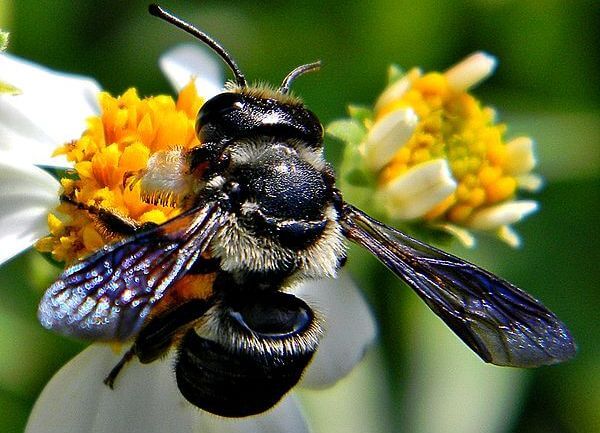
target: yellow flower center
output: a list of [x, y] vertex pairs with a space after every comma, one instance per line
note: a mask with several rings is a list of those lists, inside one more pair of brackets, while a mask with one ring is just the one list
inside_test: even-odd
[[507, 155], [506, 144], [504, 140], [506, 125], [495, 123], [495, 111], [489, 107], [484, 107], [470, 94], [452, 89], [443, 73], [428, 73], [424, 75], [409, 73], [408, 76], [413, 77], [410, 89], [399, 98], [380, 108], [376, 114], [376, 120], [397, 109], [411, 107], [420, 118], [415, 132], [406, 144], [394, 156], [390, 163], [383, 168], [379, 178], [380, 184], [386, 184], [417, 164], [434, 159], [442, 158], [448, 161], [452, 174], [458, 185], [455, 192], [425, 215], [425, 219], [444, 219], [456, 223], [461, 223], [469, 217], [474, 209], [512, 198], [517, 188], [517, 180], [505, 170]]
[[[117, 98], [102, 92], [99, 97], [101, 112], [99, 116], [88, 119], [88, 128], [80, 138], [58, 148], [55, 154], [65, 154], [74, 166], [75, 178], [62, 178], [61, 184], [66, 194], [73, 195], [78, 202], [108, 210], [139, 223], [151, 222], [159, 224], [177, 215], [180, 209], [150, 204], [141, 199], [139, 185], [134, 184], [131, 189], [127, 181], [131, 175], [145, 168], [149, 158], [153, 153], [178, 146], [187, 149], [199, 145], [195, 133], [196, 114], [203, 102], [198, 95], [193, 82], [182, 89], [176, 101], [165, 95], [140, 99], [135, 89], [130, 89]], [[48, 215], [50, 235], [38, 241], [35, 248], [43, 252], [51, 252], [55, 259], [69, 263], [90, 253], [115, 240], [115, 234], [106, 229], [87, 212], [67, 203], [62, 203], [55, 212]]]

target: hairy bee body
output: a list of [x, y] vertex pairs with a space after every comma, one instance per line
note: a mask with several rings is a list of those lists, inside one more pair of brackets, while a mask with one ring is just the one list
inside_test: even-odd
[[334, 172], [323, 156], [323, 129], [317, 117], [287, 91], [294, 78], [318, 67], [317, 63], [297, 67], [284, 80], [279, 90], [248, 87], [242, 73], [227, 53], [208, 36], [154, 5], [150, 12], [190, 32], [213, 48], [233, 70], [237, 85], [207, 101], [199, 111], [195, 128], [201, 145], [188, 151], [176, 147], [152, 155], [145, 170], [134, 175], [131, 181], [140, 184], [141, 196], [146, 202], [180, 207], [183, 213], [159, 226], [136, 226], [109, 212], [78, 203], [74, 197], [63, 196], [64, 200], [80, 207], [126, 237], [106, 247], [67, 269], [45, 293], [38, 315], [43, 326], [68, 335], [97, 340], [133, 341], [133, 345], [104, 381], [112, 387], [123, 365], [133, 357], [149, 364], [176, 346], [175, 376], [182, 395], [194, 405], [219, 415], [235, 417], [257, 414], [270, 408], [297, 383], [317, 349], [323, 333], [322, 319], [306, 302], [292, 294], [293, 285], [302, 280], [333, 277], [346, 260], [345, 238], [365, 248], [411, 287], [452, 330], [485, 361], [501, 365], [528, 367], [560, 362], [575, 355], [575, 345], [565, 325], [540, 303], [513, 285], [472, 264], [423, 243], [377, 221], [344, 201], [335, 184]]
[[[206, 248], [215, 267], [208, 311], [195, 305], [187, 322], [198, 321], [181, 339], [176, 370], [178, 385], [185, 397], [200, 407], [225, 416], [241, 416], [263, 411], [271, 406], [297, 382], [316, 349], [322, 332], [320, 324], [308, 306], [293, 296], [281, 293], [300, 279], [334, 277], [346, 252], [339, 220], [340, 203], [331, 168], [322, 156], [322, 128], [316, 117], [291, 97], [282, 102], [275, 91], [251, 89], [249, 94], [243, 88], [240, 93], [226, 92], [205, 104], [198, 116], [198, 131], [202, 146], [189, 152], [181, 151], [177, 165], [184, 168], [175, 183], [188, 186], [184, 201], [199, 209], [206, 203], [218, 203], [229, 214]], [[149, 189], [159, 196], [172, 192], [161, 188], [173, 181], [172, 171], [164, 182], [150, 165], [140, 180], [142, 191]], [[223, 126], [223, 117], [233, 116], [239, 110], [252, 112], [252, 128], [245, 122], [236, 130], [236, 122]], [[134, 346], [136, 353], [142, 362], [156, 359], [145, 355], [147, 340], [139, 337]], [[163, 324], [165, 318], [189, 309], [184, 305], [153, 320]], [[313, 121], [310, 135], [296, 117]], [[261, 323], [248, 324], [248, 316], [260, 316]], [[231, 310], [235, 304], [244, 306], [245, 315]], [[201, 260], [197, 261], [187, 274], [195, 273]], [[276, 121], [288, 118], [284, 128]], [[261, 388], [265, 395], [255, 398]], [[263, 311], [252, 311], [250, 304]]]

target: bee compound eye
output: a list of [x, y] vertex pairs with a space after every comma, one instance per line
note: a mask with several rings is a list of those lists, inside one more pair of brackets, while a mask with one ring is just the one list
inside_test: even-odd
[[196, 121], [196, 131], [200, 136], [200, 132], [204, 126], [216, 123], [219, 124], [233, 111], [239, 110], [244, 108], [243, 98], [240, 94], [228, 92], [224, 92], [215, 96], [204, 104], [199, 110]]
[[279, 292], [264, 292], [266, 293], [255, 294], [253, 298], [239, 303], [229, 309], [228, 313], [235, 323], [243, 329], [264, 338], [283, 338], [301, 333], [311, 325], [314, 319], [313, 312], [306, 303], [292, 295]]

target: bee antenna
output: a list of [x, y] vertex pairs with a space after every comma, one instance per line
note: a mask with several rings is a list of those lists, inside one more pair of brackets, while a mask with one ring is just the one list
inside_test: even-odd
[[319, 70], [321, 66], [321, 61], [317, 61], [315, 62], [303, 65], [297, 67], [288, 74], [284, 79], [278, 91], [283, 94], [288, 94], [292, 83], [297, 77], [306, 73], [314, 71]]
[[179, 28], [194, 36], [203, 42], [219, 55], [229, 67], [233, 73], [236, 83], [240, 87], [247, 87], [247, 83], [245, 77], [235, 62], [227, 51], [216, 41], [209, 36], [192, 25], [180, 19], [157, 4], [150, 4], [148, 9], [150, 14], [162, 19], [167, 22], [174, 25]]

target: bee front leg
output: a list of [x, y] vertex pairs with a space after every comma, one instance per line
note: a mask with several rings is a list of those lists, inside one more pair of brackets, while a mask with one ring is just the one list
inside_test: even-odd
[[98, 206], [90, 205], [77, 201], [73, 193], [68, 194], [64, 193], [60, 197], [61, 201], [75, 206], [79, 209], [86, 211], [104, 228], [111, 233], [124, 236], [130, 236], [138, 232], [147, 230], [156, 226], [156, 223], [146, 223], [140, 224], [130, 218], [118, 214], [110, 210]]
[[135, 354], [134, 347], [133, 345], [123, 356], [120, 361], [116, 364], [103, 381], [105, 385], [107, 385], [110, 389], [114, 389], [114, 382], [122, 369], [132, 358]]

